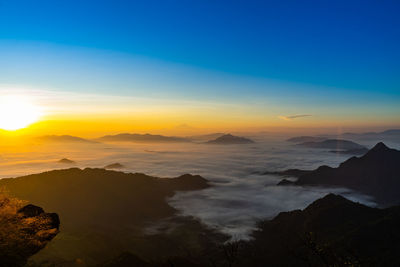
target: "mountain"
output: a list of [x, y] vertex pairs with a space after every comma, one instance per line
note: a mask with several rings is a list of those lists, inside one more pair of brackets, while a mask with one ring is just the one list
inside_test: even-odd
[[67, 164], [72, 164], [76, 163], [76, 162], [66, 158], [62, 158], [64, 159], [60, 159], [58, 162], [58, 163]]
[[124, 134], [110, 135], [104, 136], [100, 138], [96, 139], [103, 142], [133, 142], [154, 143], [169, 143], [186, 142], [190, 142], [190, 140], [186, 138], [157, 135], [147, 134], [136, 134], [122, 133]]
[[288, 169], [288, 170], [277, 172], [267, 172], [269, 171], [262, 173], [265, 175], [276, 175], [288, 177], [300, 177], [300, 176], [305, 174], [311, 172], [310, 170], [306, 170], [292, 169]]
[[316, 142], [304, 142], [297, 145], [312, 148], [330, 149], [341, 150], [345, 150], [362, 149], [366, 147], [351, 141], [338, 139], [329, 139], [327, 140]]
[[217, 138], [214, 140], [207, 141], [206, 144], [228, 144], [226, 145], [235, 144], [250, 144], [255, 142], [251, 140], [243, 137], [234, 136], [230, 134], [226, 134]]
[[60, 223], [58, 215], [54, 213], [45, 213], [42, 208], [30, 204], [22, 207], [22, 201], [12, 198], [2, 198], [0, 201], [0, 267], [16, 267], [25, 265], [29, 257], [35, 254], [45, 247], [58, 233]]
[[371, 208], [348, 200], [338, 195], [330, 194], [317, 200], [304, 209], [281, 213], [273, 219], [259, 222], [259, 230], [254, 232], [252, 241], [242, 243], [234, 266], [376, 266], [400, 266], [400, 260], [398, 253], [400, 246], [400, 206], [384, 209]]
[[204, 255], [197, 257], [188, 251], [184, 256], [165, 259], [159, 261], [145, 260], [130, 252], [125, 252], [97, 267], [107, 267], [141, 266], [150, 267], [173, 266], [180, 267], [235, 266], [239, 267], [290, 266], [308, 267], [333, 266], [399, 266], [400, 262], [398, 255], [400, 248], [400, 206], [384, 209], [372, 208], [351, 201], [339, 195], [329, 194], [324, 197], [315, 201], [303, 210], [297, 210], [281, 213], [271, 220], [263, 220], [258, 223], [258, 229], [252, 233], [252, 239], [245, 241], [233, 241], [217, 245], [210, 244], [209, 250], [204, 251]]
[[297, 143], [312, 142], [320, 142], [325, 140], [328, 139], [323, 137], [307, 136], [301, 136], [297, 137], [294, 137], [286, 140], [289, 142]]
[[354, 155], [363, 155], [369, 151], [367, 148], [360, 148], [356, 149], [340, 150], [332, 150], [328, 152], [339, 154]]
[[222, 133], [212, 133], [210, 134], [200, 135], [188, 136], [187, 139], [189, 139], [193, 141], [206, 141], [215, 139], [220, 137], [226, 134]]
[[381, 141], [361, 157], [352, 157], [341, 164], [336, 168], [325, 166], [321, 166], [313, 171], [309, 171], [303, 174], [298, 175], [298, 180], [292, 184], [299, 185], [334, 186], [344, 187], [349, 188], [374, 197], [376, 201], [382, 205], [390, 205], [400, 203], [400, 151], [386, 147]]
[[[0, 179], [0, 188], [7, 191], [12, 196], [35, 203], [48, 210], [57, 211], [63, 222], [60, 234], [50, 245], [31, 259], [39, 263], [46, 261], [54, 262], [56, 266], [73, 262], [79, 259], [90, 265], [98, 263], [126, 250], [131, 249], [138, 252], [139, 256], [147, 258], [162, 245], [169, 242], [175, 242], [177, 238], [187, 246], [192, 246], [187, 242], [193, 242], [189, 234], [184, 235], [187, 241], [181, 240], [183, 235], [179, 234], [169, 237], [169, 232], [161, 236], [147, 237], [145, 229], [166, 219], [176, 215], [176, 210], [167, 203], [167, 199], [174, 195], [176, 191], [200, 190], [209, 187], [208, 182], [200, 176], [187, 174], [174, 178], [159, 178], [137, 173], [133, 174], [99, 169], [83, 169], [73, 168], [62, 170], [57, 170], [15, 178]], [[192, 222], [170, 222], [177, 229], [186, 229]], [[202, 227], [198, 226], [193, 231], [193, 235], [208, 232]], [[176, 253], [175, 249], [170, 248], [164, 253]]]
[[86, 139], [74, 136], [68, 135], [45, 135], [47, 136], [38, 137], [38, 140], [44, 142], [64, 143], [86, 143], [93, 144], [98, 143], [98, 142], [91, 140]]
[[399, 141], [400, 139], [400, 129], [391, 129], [381, 132], [377, 132], [357, 133], [346, 133], [342, 134], [343, 137], [348, 138], [366, 140], [395, 140]]
[[124, 167], [125, 166], [119, 163], [112, 163], [114, 164], [110, 164], [104, 167], [104, 169], [119, 169]]

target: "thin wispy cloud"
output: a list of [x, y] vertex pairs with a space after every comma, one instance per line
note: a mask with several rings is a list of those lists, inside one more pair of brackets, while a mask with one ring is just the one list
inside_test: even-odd
[[299, 115], [283, 116], [282, 115], [277, 117], [283, 120], [290, 121], [294, 119], [305, 117], [309, 117], [313, 115], [310, 114], [297, 114]]

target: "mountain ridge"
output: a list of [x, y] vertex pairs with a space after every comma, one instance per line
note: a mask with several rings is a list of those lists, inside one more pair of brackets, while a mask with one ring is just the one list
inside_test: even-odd
[[[359, 157], [352, 157], [340, 164], [336, 169], [328, 166], [321, 166], [314, 170], [302, 173], [297, 169], [298, 176], [298, 180], [291, 183], [285, 181], [284, 185], [317, 186], [337, 186], [349, 188], [374, 197], [377, 202], [385, 206], [400, 203], [400, 151], [393, 149], [387, 147], [383, 142], [379, 142], [363, 156]], [[293, 175], [297, 173], [292, 171]]]

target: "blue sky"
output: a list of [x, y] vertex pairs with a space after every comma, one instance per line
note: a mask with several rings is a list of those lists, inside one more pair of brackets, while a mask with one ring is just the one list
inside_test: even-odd
[[391, 118], [400, 117], [400, 17], [400, 2], [396, 1], [170, 1], [40, 1], [1, 0], [0, 8], [0, 84], [7, 85], [17, 84], [47, 89], [167, 98], [201, 100], [264, 105], [281, 105], [281, 109], [275, 108], [274, 112], [284, 115], [318, 112], [333, 115], [345, 111]]

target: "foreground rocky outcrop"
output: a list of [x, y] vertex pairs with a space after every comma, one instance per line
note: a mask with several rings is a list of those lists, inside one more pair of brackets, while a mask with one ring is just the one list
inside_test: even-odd
[[2, 198], [0, 201], [0, 266], [5, 267], [24, 266], [28, 258], [41, 250], [58, 234], [60, 222], [58, 215], [54, 213], [45, 213], [43, 209], [39, 207], [30, 204], [22, 207], [23, 202], [12, 198]]
[[361, 157], [352, 157], [339, 165], [336, 169], [328, 166], [321, 166], [315, 170], [311, 171], [292, 170], [283, 172], [267, 173], [268, 174], [278, 174], [288, 176], [289, 173], [299, 178], [296, 182], [285, 181], [279, 184], [282, 185], [320, 186], [336, 186], [349, 188], [374, 197], [379, 204], [386, 206], [400, 204], [400, 151], [389, 148], [381, 142], [376, 145]]

